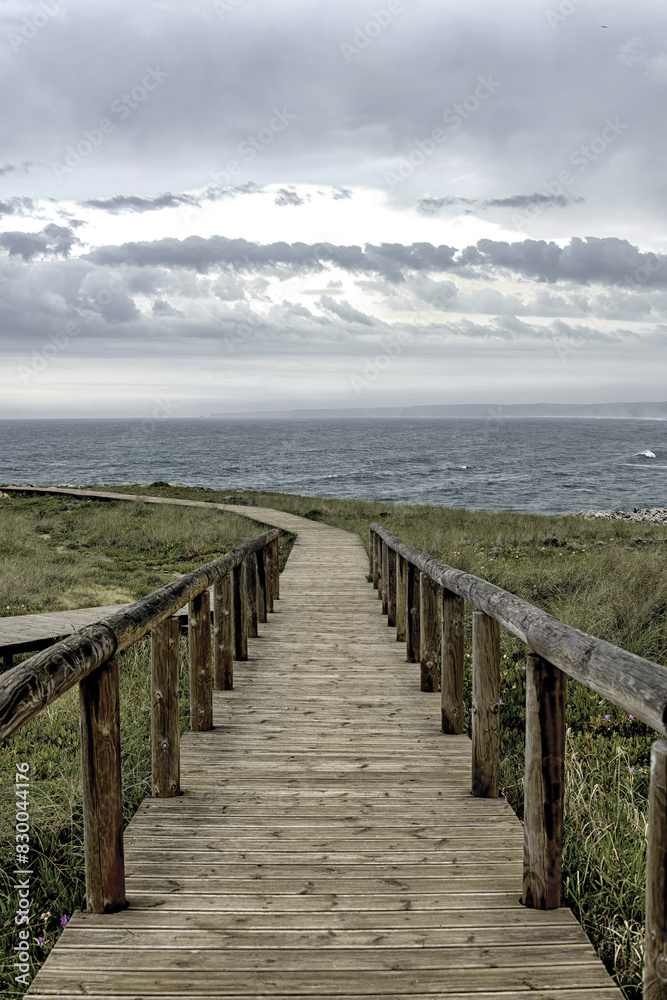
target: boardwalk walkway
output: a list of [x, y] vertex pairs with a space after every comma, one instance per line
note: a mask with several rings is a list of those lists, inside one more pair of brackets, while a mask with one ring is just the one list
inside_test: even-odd
[[621, 997], [570, 911], [535, 912], [521, 907], [522, 828], [505, 800], [481, 800], [470, 797], [470, 744], [467, 737], [442, 736], [437, 696], [419, 692], [418, 666], [405, 663], [404, 647], [395, 642], [371, 585], [364, 581], [369, 564], [358, 536], [276, 511], [254, 510], [259, 520], [299, 532], [281, 582], [281, 598], [258, 638], [250, 641], [249, 662], [235, 664], [235, 690], [215, 693], [213, 731], [182, 737], [182, 798], [146, 799], [127, 828], [125, 843], [130, 908], [113, 916], [76, 912], [28, 992], [31, 997], [177, 998], [212, 997], [424, 998], [505, 998], [528, 994], [540, 1000], [604, 1000]]

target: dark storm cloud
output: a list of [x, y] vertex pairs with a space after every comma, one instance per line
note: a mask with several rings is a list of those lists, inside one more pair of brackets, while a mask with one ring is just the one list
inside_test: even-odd
[[12, 257], [20, 257], [25, 261], [30, 261], [39, 256], [56, 257], [68, 257], [73, 247], [80, 242], [69, 227], [63, 227], [52, 223], [46, 226], [40, 233], [8, 232], [0, 233], [0, 246]]

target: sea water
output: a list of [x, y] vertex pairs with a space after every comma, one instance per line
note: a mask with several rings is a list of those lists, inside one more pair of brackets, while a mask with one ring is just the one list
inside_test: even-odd
[[196, 419], [0, 420], [0, 483], [45, 485], [169, 481], [228, 490], [257, 489], [322, 497], [355, 498], [392, 502], [559, 514], [586, 509], [626, 509], [667, 506], [667, 421], [558, 418], [428, 419], [231, 419]]

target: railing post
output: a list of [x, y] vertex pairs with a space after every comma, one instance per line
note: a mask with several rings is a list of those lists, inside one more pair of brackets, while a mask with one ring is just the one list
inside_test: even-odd
[[379, 534], [375, 533], [375, 565], [377, 570], [378, 584], [378, 599], [382, 600], [382, 591], [383, 587], [382, 576], [382, 554], [383, 542]]
[[245, 583], [246, 573], [246, 561], [244, 560], [233, 569], [233, 590], [234, 642], [235, 646], [233, 658], [237, 661], [244, 661], [248, 659], [247, 646], [248, 633], [247, 624], [247, 618], [245, 605], [246, 599], [246, 587]]
[[500, 690], [500, 639], [498, 622], [481, 611], [474, 611], [473, 616], [473, 669], [472, 692], [472, 795], [494, 798], [499, 796], [499, 712]]
[[383, 539], [381, 542], [381, 592], [382, 614], [386, 615], [388, 611], [389, 577], [389, 546]]
[[207, 589], [189, 601], [188, 620], [189, 664], [190, 682], [190, 723], [192, 731], [207, 731], [213, 729], [212, 712], [211, 631], [209, 590]]
[[274, 545], [278, 543], [270, 542], [265, 548], [266, 589], [266, 606], [267, 614], [274, 612]]
[[419, 570], [407, 559], [406, 606], [407, 610], [406, 629], [406, 658], [408, 662], [419, 662], [420, 656], [420, 595]]
[[85, 871], [86, 889], [86, 910], [97, 913], [112, 912], [126, 907], [123, 837], [120, 743], [119, 678], [118, 661], [110, 660], [79, 681]]
[[651, 753], [651, 768], [646, 882], [646, 919], [643, 993], [644, 1000], [667, 1000], [667, 741], [661, 740], [653, 745]]
[[559, 669], [535, 654], [528, 654], [526, 670], [526, 736], [525, 757], [523, 904], [538, 909], [554, 909], [560, 906], [561, 886], [564, 785], [566, 676]]
[[442, 731], [447, 734], [462, 734], [464, 730], [464, 710], [463, 693], [464, 671], [464, 600], [449, 590], [443, 588], [441, 605], [442, 617], [441, 685]]
[[420, 640], [419, 644], [420, 656], [421, 690], [431, 692], [437, 690], [438, 627], [437, 585], [425, 572], [420, 572]]
[[214, 685], [216, 690], [233, 690], [233, 597], [232, 574], [228, 573], [215, 582], [213, 593], [214, 597]]
[[397, 641], [406, 642], [406, 635], [407, 607], [406, 603], [407, 573], [407, 560], [397, 552], [396, 555], [396, 637]]
[[272, 601], [276, 600], [280, 598], [280, 568], [279, 547], [280, 541], [278, 537], [272, 545]]
[[258, 630], [257, 625], [258, 621], [257, 608], [257, 562], [254, 553], [250, 553], [245, 559], [246, 569], [246, 593], [247, 595], [246, 606], [248, 636], [253, 638], [258, 636]]
[[396, 568], [397, 554], [387, 546], [388, 551], [387, 564], [388, 569], [387, 578], [387, 625], [393, 628], [396, 624]]
[[151, 744], [152, 766], [152, 796], [157, 797], [172, 797], [180, 794], [180, 743], [179, 720], [179, 641], [180, 623], [177, 617], [167, 618], [151, 632]]
[[376, 543], [375, 545], [376, 534], [373, 529], [369, 529], [369, 556], [370, 570], [372, 577], [373, 586], [377, 591], [378, 585], [378, 575], [379, 577], [376, 555]]
[[266, 548], [263, 548], [256, 553], [257, 579], [257, 612], [258, 622], [262, 623], [266, 623], [267, 619], [267, 557]]

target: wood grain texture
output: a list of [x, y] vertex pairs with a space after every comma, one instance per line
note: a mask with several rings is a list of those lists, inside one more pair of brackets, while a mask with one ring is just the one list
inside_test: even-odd
[[[0, 741], [4, 740], [40, 711], [105, 661], [132, 645], [182, 608], [251, 555], [277, 538], [277, 532], [273, 529], [244, 544], [130, 605], [120, 606], [105, 618], [83, 628], [40, 653], [21, 663], [15, 668], [0, 675]], [[195, 506], [201, 505], [196, 502], [180, 501]]]
[[500, 793], [499, 758], [500, 660], [500, 637], [498, 622], [480, 611], [474, 611], [473, 616], [473, 669], [472, 692], [472, 795], [496, 798]]
[[461, 734], [464, 730], [464, 703], [463, 699], [464, 673], [464, 599], [443, 588], [441, 596], [442, 639], [441, 680], [441, 708], [443, 733], [452, 735]]
[[644, 966], [644, 1000], [667, 1000], [667, 741], [658, 741], [652, 746], [647, 861], [645, 961]]
[[180, 794], [179, 681], [179, 621], [172, 617], [156, 628], [151, 635], [151, 745], [152, 767], [152, 796], [157, 797], [171, 797]]
[[419, 570], [411, 563], [407, 561], [406, 572], [406, 658], [408, 662], [418, 663], [420, 658], [420, 577]]
[[79, 686], [83, 804], [84, 846], [86, 878], [86, 909], [96, 913], [108, 913], [126, 906], [123, 837], [120, 746], [120, 709], [118, 663], [111, 659], [82, 680]]
[[193, 731], [208, 731], [213, 727], [212, 708], [211, 630], [209, 593], [205, 592], [194, 597], [189, 603], [188, 620], [190, 702], [190, 726]]
[[396, 568], [396, 640], [399, 642], [406, 642], [407, 602], [407, 562], [400, 554], [396, 554], [396, 559], [397, 563]]
[[247, 661], [235, 664], [234, 691], [214, 691], [214, 730], [183, 734], [181, 798], [144, 800], [125, 832], [129, 909], [109, 916], [75, 912], [28, 994], [34, 998], [84, 995], [95, 1000], [201, 997], [363, 998], [479, 1000], [528, 994], [543, 1000], [619, 1000], [619, 994], [569, 910], [534, 911], [521, 906], [523, 836], [521, 826], [505, 800], [470, 797], [470, 742], [465, 735], [442, 736], [439, 703], [423, 692], [386, 624], [367, 573], [367, 557], [359, 538], [325, 525], [261, 509], [256, 516], [298, 535], [281, 582], [281, 598], [257, 638], [248, 640]]
[[233, 598], [234, 594], [232, 574], [226, 574], [222, 579], [216, 582], [213, 589], [213, 606], [214, 676], [214, 686], [216, 690], [233, 690], [234, 621]]
[[426, 573], [443, 588], [450, 590], [493, 618], [528, 645], [535, 653], [647, 724], [667, 737], [667, 667], [645, 659], [565, 624], [537, 607], [485, 580], [449, 566], [430, 555], [400, 540], [381, 525], [372, 524], [374, 531], [397, 552], [403, 555], [419, 570]]
[[440, 621], [438, 611], [438, 599], [437, 586], [425, 573], [419, 573], [420, 599], [420, 639], [419, 646], [420, 668], [420, 685], [422, 691], [432, 692], [437, 690], [439, 686], [439, 666], [438, 661]]
[[524, 905], [542, 909], [554, 909], [560, 907], [565, 773], [565, 715], [566, 677], [562, 672], [537, 656], [528, 655], [526, 667], [526, 752], [524, 794], [524, 862], [523, 899]]

